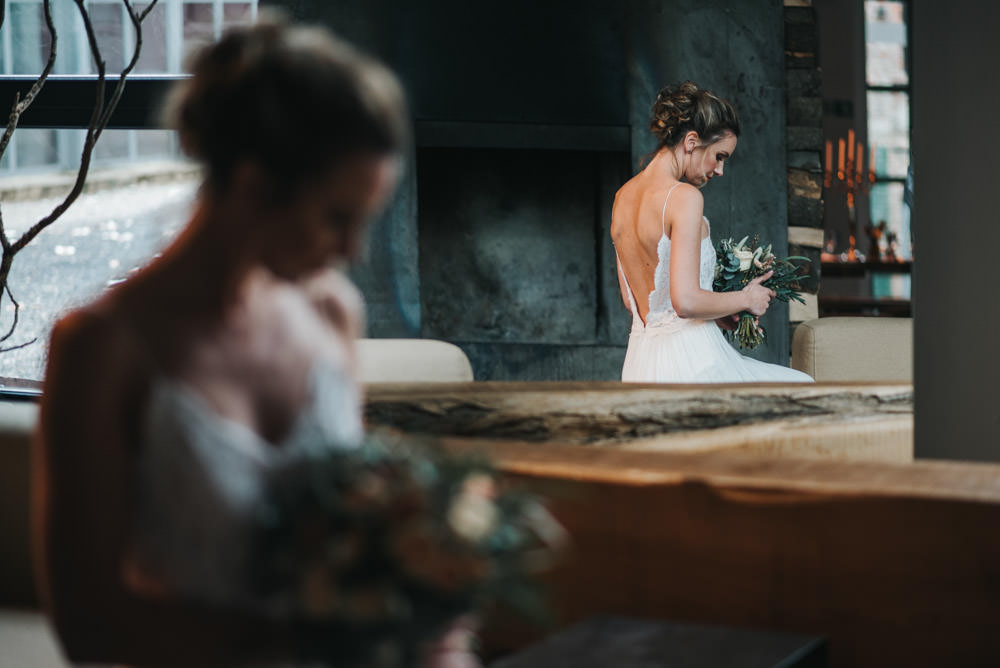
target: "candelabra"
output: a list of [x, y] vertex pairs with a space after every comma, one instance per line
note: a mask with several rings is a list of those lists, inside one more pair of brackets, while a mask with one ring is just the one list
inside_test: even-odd
[[874, 159], [874, 144], [869, 152], [868, 170], [864, 170], [864, 145], [860, 142], [855, 142], [855, 132], [850, 128], [846, 142], [844, 138], [838, 138], [837, 169], [833, 171], [833, 156], [832, 143], [829, 139], [825, 143], [824, 187], [829, 190], [835, 187], [845, 192], [848, 215], [849, 247], [847, 251], [847, 261], [854, 262], [859, 260], [857, 249], [857, 234], [856, 201], [857, 195], [867, 193], [875, 182]]

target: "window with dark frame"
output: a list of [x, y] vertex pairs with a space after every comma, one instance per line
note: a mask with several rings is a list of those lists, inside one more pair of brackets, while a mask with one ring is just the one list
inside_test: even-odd
[[[909, 44], [910, 4], [907, 0], [864, 0], [865, 29], [867, 126], [876, 179], [869, 195], [870, 219], [874, 226], [885, 221], [888, 238], [882, 238], [883, 245], [894, 239], [894, 253], [899, 260], [912, 260], [909, 206], [904, 196], [911, 155], [910, 149], [911, 127], [910, 121], [911, 89]], [[897, 273], [873, 276], [872, 292], [874, 297], [910, 298], [910, 278], [908, 274]]]
[[[68, 310], [89, 301], [155, 256], [185, 224], [198, 182], [197, 168], [181, 158], [173, 134], [160, 128], [157, 116], [163, 96], [172, 82], [181, 77], [184, 58], [191, 49], [218, 38], [225, 28], [256, 20], [258, 0], [160, 0], [143, 24], [143, 47], [138, 65], [128, 80], [119, 107], [94, 150], [87, 189], [62, 218], [40, 234], [15, 259], [9, 282], [20, 307], [18, 327], [4, 346], [33, 342], [21, 348], [0, 353], [0, 393], [36, 388], [44, 372], [47, 341], [52, 324]], [[12, 238], [48, 213], [65, 196], [76, 173], [95, 94], [96, 72], [78, 10], [72, 2], [52, 2], [52, 14], [58, 36], [56, 65], [41, 94], [25, 113], [0, 164], [0, 198], [6, 230]], [[18, 93], [29, 89], [48, 58], [50, 39], [44, 20], [42, 0], [6, 0], [6, 16], [0, 31], [0, 104], [8, 108]], [[121, 0], [90, 0], [86, 2], [107, 69], [110, 89], [133, 48], [135, 35]], [[0, 302], [0, 331], [8, 331], [14, 306], [6, 299]], [[140, 12], [149, 4], [141, 1], [134, 5]]]

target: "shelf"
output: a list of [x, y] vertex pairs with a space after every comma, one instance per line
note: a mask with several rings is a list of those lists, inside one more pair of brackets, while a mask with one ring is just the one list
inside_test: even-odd
[[821, 263], [821, 276], [862, 276], [872, 273], [911, 273], [913, 261], [885, 262], [830, 262], [826, 261]]
[[911, 317], [912, 313], [911, 301], [907, 299], [881, 298], [848, 296], [824, 296], [820, 294], [818, 305], [820, 317], [841, 316], [877, 316], [900, 317]]
[[830, 262], [826, 261], [821, 263], [821, 277], [859, 277], [875, 273], [886, 273], [907, 274], [912, 272], [912, 261], [888, 262]]

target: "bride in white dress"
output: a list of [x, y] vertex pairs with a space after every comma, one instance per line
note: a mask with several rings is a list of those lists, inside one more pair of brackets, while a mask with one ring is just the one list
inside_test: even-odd
[[[370, 647], [356, 637], [338, 637], [328, 628], [296, 619], [252, 592], [253, 516], [274, 473], [318, 448], [357, 448], [362, 438], [361, 391], [355, 378], [353, 342], [361, 330], [361, 299], [349, 281], [329, 264], [357, 258], [367, 222], [383, 207], [396, 181], [400, 153], [408, 142], [409, 121], [400, 85], [389, 71], [323, 31], [266, 20], [230, 33], [195, 58], [192, 75], [175, 90], [172, 118], [185, 151], [205, 165], [205, 178], [192, 219], [180, 237], [152, 264], [96, 301], [64, 317], [53, 329], [35, 452], [34, 527], [47, 609], [68, 657], [75, 662], [170, 666], [284, 665], [341, 655], [346, 665]], [[478, 665], [467, 649], [468, 630], [458, 624], [429, 650], [428, 664], [437, 668]]]
[[734, 152], [740, 130], [738, 116], [730, 103], [689, 81], [679, 86], [661, 89], [654, 106], [651, 129], [658, 140], [658, 149], [649, 164], [618, 191], [614, 202], [611, 232], [616, 249], [622, 298], [633, 314], [633, 323], [621, 377], [627, 382], [698, 383], [729, 382], [812, 382], [807, 374], [779, 365], [765, 363], [739, 354], [726, 340], [720, 328], [732, 329], [736, 314], [746, 310], [758, 317], [764, 314], [776, 293], [762, 285], [770, 273], [752, 281], [741, 292], [715, 293], [712, 288], [716, 255], [703, 209], [702, 186], [723, 175], [725, 162]]

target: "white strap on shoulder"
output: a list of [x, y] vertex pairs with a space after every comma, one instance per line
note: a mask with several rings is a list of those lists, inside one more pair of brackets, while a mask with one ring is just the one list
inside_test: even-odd
[[661, 213], [661, 229], [662, 235], [665, 235], [665, 214], [667, 203], [671, 194], [681, 183], [680, 181], [671, 188], [666, 195]]

